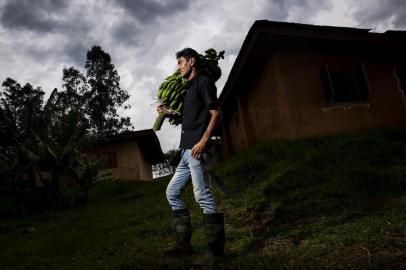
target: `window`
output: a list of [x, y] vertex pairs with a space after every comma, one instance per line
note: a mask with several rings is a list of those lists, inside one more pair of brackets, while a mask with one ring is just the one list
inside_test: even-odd
[[108, 152], [104, 153], [99, 153], [95, 156], [97, 156], [97, 159], [104, 155], [106, 156], [104, 167], [106, 169], [117, 168], [117, 156], [116, 152]]
[[343, 70], [335, 70], [328, 66], [326, 64], [320, 74], [325, 94], [327, 104], [337, 103], [356, 102], [365, 102], [369, 96], [369, 92], [367, 80], [365, 76], [364, 70], [362, 65], [360, 65], [356, 68], [349, 70], [341, 71]]
[[108, 168], [116, 168], [117, 166], [117, 161], [116, 152], [109, 152], [111, 153], [106, 153], [107, 157], [105, 167]]

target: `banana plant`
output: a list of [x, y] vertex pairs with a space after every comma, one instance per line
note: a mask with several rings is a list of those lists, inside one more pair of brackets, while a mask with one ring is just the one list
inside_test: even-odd
[[[0, 105], [0, 163], [0, 171], [1, 185], [4, 190], [12, 191], [18, 189], [18, 183], [22, 181], [24, 173], [30, 172], [31, 174], [34, 165], [37, 160], [37, 156], [29, 150], [29, 146], [32, 145], [32, 140], [25, 135], [21, 125], [19, 125], [16, 116], [9, 107], [8, 103], [2, 98]], [[34, 181], [30, 185], [35, 185]]]
[[51, 94], [43, 110], [39, 110], [33, 102], [26, 102], [23, 109], [19, 110], [22, 112], [19, 116], [16, 112], [13, 112], [6, 100], [2, 98], [0, 105], [0, 147], [3, 154], [1, 158], [0, 169], [4, 174], [7, 171], [13, 175], [14, 182], [19, 182], [16, 180], [25, 178], [21, 175], [25, 173], [34, 177], [29, 177], [31, 182], [31, 187], [36, 187], [35, 178], [35, 168], [39, 158], [36, 152], [37, 147], [34, 134], [34, 130], [41, 130], [49, 126], [53, 115], [51, 109], [57, 104], [54, 101], [57, 94], [56, 88]]
[[71, 169], [70, 172], [71, 177], [76, 181], [84, 193], [84, 205], [86, 206], [88, 202], [88, 196], [91, 186], [96, 184], [100, 182], [108, 180], [112, 178], [112, 171], [103, 170], [105, 163], [107, 157], [104, 155], [99, 158], [95, 160], [87, 155], [81, 154], [79, 162], [79, 169]]
[[80, 118], [79, 113], [71, 111], [62, 120], [62, 125], [58, 136], [52, 136], [48, 127], [39, 132], [33, 132], [38, 146], [37, 151], [39, 158], [39, 165], [41, 168], [50, 172], [50, 183], [51, 191], [54, 196], [58, 196], [62, 186], [63, 176], [68, 175], [71, 168], [77, 166], [77, 158], [79, 155], [79, 151], [80, 145], [83, 139], [85, 130], [79, 128], [79, 120]]
[[0, 108], [0, 147], [6, 147], [16, 145], [20, 142], [20, 134], [19, 129], [17, 124], [17, 120], [6, 101], [7, 100], [1, 99]]

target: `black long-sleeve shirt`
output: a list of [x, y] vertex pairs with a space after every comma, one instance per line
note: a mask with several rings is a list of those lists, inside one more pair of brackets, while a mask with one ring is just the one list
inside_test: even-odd
[[187, 92], [184, 103], [181, 135], [180, 148], [185, 149], [191, 149], [202, 137], [208, 126], [211, 116], [209, 110], [217, 108], [217, 90], [215, 84], [211, 80], [204, 76], [198, 74], [190, 81], [191, 85]]

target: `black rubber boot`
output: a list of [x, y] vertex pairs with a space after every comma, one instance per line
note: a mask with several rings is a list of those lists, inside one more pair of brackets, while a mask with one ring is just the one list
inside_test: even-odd
[[222, 213], [215, 213], [213, 214], [205, 214], [205, 231], [207, 240], [208, 248], [208, 253], [194, 263], [191, 266], [197, 269], [207, 267], [210, 269], [223, 269], [223, 262], [225, 241], [224, 216]]
[[171, 247], [168, 248], [163, 251], [165, 255], [172, 256], [185, 255], [189, 255], [194, 253], [193, 249], [191, 245], [191, 240], [192, 230], [190, 216], [188, 210], [175, 210], [173, 213], [174, 215], [172, 223], [175, 232], [176, 240], [175, 244]]

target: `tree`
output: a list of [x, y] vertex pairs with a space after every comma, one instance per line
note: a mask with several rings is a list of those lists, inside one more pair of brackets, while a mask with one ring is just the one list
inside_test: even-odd
[[[15, 120], [15, 124], [20, 132], [19, 136], [27, 136], [29, 130], [35, 127], [36, 122], [37, 124], [38, 117], [41, 111], [43, 102], [43, 97], [45, 93], [40, 87], [35, 88], [30, 84], [28, 83], [21, 88], [21, 85], [11, 78], [7, 78], [3, 83], [3, 91], [1, 92], [1, 96], [4, 100], [3, 105], [8, 107], [8, 109], [12, 115]], [[18, 139], [23, 141], [23, 138]], [[16, 143], [20, 143], [17, 140]]]
[[[48, 203], [54, 206], [60, 191], [61, 177], [67, 170], [68, 166], [75, 162], [77, 147], [82, 140], [83, 131], [76, 126], [75, 118], [71, 115], [77, 115], [72, 111], [61, 118], [56, 114], [61, 95], [55, 88], [43, 107], [43, 92], [38, 88], [34, 89], [29, 83], [22, 87], [15, 80], [7, 79], [3, 84], [3, 98], [0, 104], [0, 136], [1, 140], [0, 171], [1, 180], [0, 187], [2, 193], [15, 196], [18, 205], [29, 204], [26, 198], [28, 193], [33, 194], [39, 192], [37, 177], [42, 181], [42, 189], [48, 199]], [[51, 173], [51, 179], [41, 179], [41, 172], [45, 170]], [[59, 129], [54, 128], [55, 124], [59, 125]]]
[[25, 146], [21, 143], [21, 132], [17, 125], [16, 114], [12, 112], [6, 101], [2, 98], [0, 105], [0, 195], [7, 194], [16, 190], [18, 179], [23, 179], [23, 174], [31, 165], [30, 161], [23, 155], [24, 151], [23, 150]]
[[120, 78], [114, 66], [111, 61], [110, 55], [102, 50], [100, 46], [93, 46], [91, 50], [87, 52], [87, 60], [85, 66], [87, 70], [87, 80], [90, 87], [90, 91], [86, 92], [85, 96], [88, 101], [87, 104], [87, 111], [92, 121], [90, 127], [92, 131], [99, 135], [98, 137], [112, 134], [127, 128], [131, 126], [129, 118], [118, 117], [117, 111], [117, 107], [121, 106], [129, 97], [129, 95], [126, 90], [121, 89], [119, 84]]
[[[35, 168], [30, 149], [34, 148], [35, 143], [32, 136], [31, 131], [40, 129], [40, 122], [44, 92], [40, 87], [35, 88], [28, 83], [22, 87], [21, 85], [11, 78], [7, 78], [3, 83], [3, 91], [1, 91], [0, 118], [0, 150], [2, 154], [2, 164], [0, 169], [3, 179], [2, 185], [14, 189], [23, 185], [29, 188], [35, 187]], [[24, 174], [27, 176], [26, 182], [22, 180]]]
[[[7, 78], [2, 84], [0, 108], [0, 195], [10, 196], [14, 195], [16, 199], [23, 198], [22, 204], [31, 205], [25, 199], [28, 192], [39, 198], [48, 197], [48, 206], [55, 206], [62, 195], [62, 189], [72, 183], [80, 186], [84, 192], [86, 202], [90, 185], [106, 178], [98, 173], [102, 165], [102, 160], [94, 161], [83, 156], [83, 148], [89, 140], [107, 136], [132, 127], [129, 118], [118, 117], [117, 110], [129, 97], [128, 93], [120, 88], [119, 83], [120, 79], [109, 55], [98, 46], [94, 46], [87, 54], [86, 67], [87, 71], [86, 76], [74, 68], [63, 68], [63, 91], [53, 90], [48, 100], [44, 103], [44, 91], [39, 87], [35, 88], [29, 83], [23, 86], [11, 78]], [[49, 172], [49, 178], [42, 178], [41, 171]]]
[[63, 85], [62, 85], [65, 90], [61, 93], [62, 99], [60, 108], [66, 112], [70, 110], [78, 111], [84, 113], [84, 109], [83, 105], [85, 105], [85, 100], [83, 96], [88, 90], [88, 86], [87, 82], [86, 77], [73, 67], [68, 68], [64, 68], [63, 71]]
[[102, 50], [101, 46], [94, 46], [87, 52], [86, 69], [86, 76], [81, 73], [73, 67], [67, 68], [63, 70], [64, 104], [69, 109], [76, 109], [82, 111], [84, 120], [89, 127], [89, 135], [96, 138], [112, 135], [128, 129], [132, 127], [130, 121], [130, 117], [119, 117], [117, 113], [117, 108], [123, 105], [125, 101], [129, 98], [128, 92], [120, 88], [120, 78], [117, 71], [111, 61], [110, 55]]

